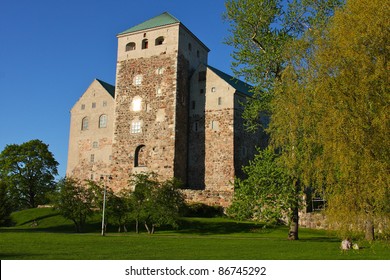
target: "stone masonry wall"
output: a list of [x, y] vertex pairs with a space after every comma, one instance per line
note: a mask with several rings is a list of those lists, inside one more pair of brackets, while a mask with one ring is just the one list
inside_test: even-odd
[[[175, 135], [175, 101], [177, 89], [176, 80], [176, 59], [175, 55], [162, 54], [148, 58], [139, 58], [117, 62], [117, 78], [115, 124], [113, 151], [113, 161], [114, 189], [122, 188], [127, 185], [131, 174], [143, 171], [153, 171], [160, 175], [162, 180], [173, 177], [174, 173]], [[144, 144], [143, 152], [145, 159], [143, 164], [135, 167], [136, 149]], [[137, 133], [131, 133], [133, 122], [140, 122], [141, 130]], [[135, 99], [141, 99], [141, 110], [134, 112], [133, 103]], [[142, 78], [140, 85], [136, 85], [136, 75]]]

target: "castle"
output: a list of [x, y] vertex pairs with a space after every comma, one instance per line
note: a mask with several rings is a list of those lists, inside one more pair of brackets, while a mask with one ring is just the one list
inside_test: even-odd
[[168, 13], [164, 13], [117, 34], [118, 42], [116, 80], [116, 87], [96, 79], [79, 99], [71, 110], [71, 118], [68, 155], [67, 175], [83, 179], [99, 180], [102, 175], [112, 178], [107, 184], [115, 191], [127, 185], [131, 174], [150, 171], [156, 172], [162, 180], [175, 177], [184, 182], [186, 199], [210, 204], [228, 205], [232, 199], [234, 178], [241, 175], [241, 167], [247, 164], [255, 152], [255, 146], [262, 145], [260, 132], [256, 134], [245, 132], [242, 118], [243, 104], [251, 97], [250, 86], [208, 65], [208, 48], [188, 29], [177, 19]]

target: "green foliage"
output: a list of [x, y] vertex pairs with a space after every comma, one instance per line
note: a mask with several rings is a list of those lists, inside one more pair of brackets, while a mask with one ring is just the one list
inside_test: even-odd
[[327, 27], [320, 32], [308, 32], [292, 45], [294, 52], [290, 52], [281, 81], [276, 88], [276, 96], [272, 101], [272, 116], [270, 125], [271, 143], [282, 150], [283, 160], [287, 168], [296, 172], [298, 178], [309, 184], [327, 199], [327, 215], [330, 223], [340, 230], [341, 235], [346, 236], [351, 235], [351, 231], [366, 231], [366, 239], [373, 239], [374, 229], [380, 226], [383, 230], [388, 231], [389, 207], [389, 197], [390, 125], [388, 114], [390, 101], [388, 76], [389, 38], [388, 19], [390, 15], [389, 1], [349, 0], [345, 8], [337, 11]]
[[76, 232], [80, 232], [82, 231], [88, 217], [90, 217], [93, 213], [94, 201], [96, 201], [94, 192], [89, 187], [84, 185], [79, 181], [75, 179], [71, 178], [67, 178], [60, 180], [57, 184], [58, 191], [52, 198], [54, 206], [54, 209], [58, 210], [61, 215], [70, 220], [74, 223]]
[[192, 204], [187, 204], [185, 207], [184, 214], [185, 212], [184, 216], [189, 217], [198, 217], [207, 218], [220, 217], [224, 216], [224, 210], [222, 206], [213, 205], [213, 206], [201, 203], [190, 203]]
[[157, 226], [166, 225], [177, 226], [177, 222], [181, 215], [184, 205], [184, 199], [183, 195], [180, 191], [181, 184], [178, 180], [174, 179], [158, 182], [156, 173], [141, 173], [133, 175], [131, 183], [134, 187], [134, 191], [131, 195], [129, 200], [130, 202], [131, 216], [136, 222], [136, 232], [138, 232], [138, 223], [143, 222], [148, 232], [152, 234]]
[[10, 214], [12, 213], [12, 209], [11, 200], [9, 194], [8, 187], [7, 189], [7, 184], [0, 179], [0, 226], [9, 225], [10, 223]]
[[247, 104], [244, 113], [247, 127], [252, 130], [256, 130], [259, 125], [260, 115], [270, 111], [270, 103], [273, 97], [275, 85], [280, 81], [287, 59], [285, 49], [291, 49], [291, 43], [302, 36], [309, 30], [321, 29], [327, 22], [336, 7], [342, 4], [344, 0], [293, 0], [289, 1], [281, 0], [227, 0], [225, 19], [230, 25], [231, 36], [225, 42], [234, 48], [232, 56], [234, 60], [232, 65], [237, 76], [242, 76], [255, 87], [253, 99]]
[[17, 146], [17, 144], [7, 145], [0, 155], [0, 174], [1, 180], [5, 182], [8, 186], [11, 197], [14, 205], [19, 209], [27, 207], [32, 209], [38, 205], [48, 203], [47, 194], [54, 190], [55, 187], [54, 178], [57, 173], [58, 162], [54, 158], [53, 154], [48, 150], [48, 145], [39, 140], [32, 140]]
[[296, 205], [302, 202], [297, 199], [303, 195], [297, 196], [297, 191], [292, 179], [278, 161], [279, 156], [269, 149], [259, 150], [253, 161], [250, 161], [249, 165], [242, 169], [248, 177], [244, 180], [236, 179], [234, 197], [232, 205], [228, 209], [228, 214], [236, 219], [243, 220], [252, 219], [261, 222], [274, 223], [278, 223], [286, 216], [290, 218], [292, 214], [292, 210]]

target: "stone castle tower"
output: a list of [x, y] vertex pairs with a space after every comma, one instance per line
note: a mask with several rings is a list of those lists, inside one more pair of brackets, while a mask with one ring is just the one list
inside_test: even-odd
[[259, 143], [260, 135], [249, 134], [244, 131], [241, 117], [242, 105], [250, 95], [248, 85], [208, 65], [207, 62], [209, 49], [189, 30], [177, 19], [168, 13], [164, 13], [118, 34], [118, 44], [116, 82], [116, 88], [96, 79], [71, 110], [71, 121], [67, 175], [87, 179], [98, 179], [102, 175], [109, 174], [112, 178], [110, 185], [115, 191], [127, 185], [131, 174], [149, 171], [156, 172], [162, 180], [175, 177], [181, 180], [186, 187], [187, 199], [212, 204], [228, 205], [233, 192], [232, 182], [235, 176], [239, 176], [242, 165], [246, 164], [254, 153], [255, 145]]

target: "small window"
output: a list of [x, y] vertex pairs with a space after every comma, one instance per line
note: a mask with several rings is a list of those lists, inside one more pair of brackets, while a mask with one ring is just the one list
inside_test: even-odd
[[192, 101], [191, 104], [192, 110], [194, 110], [196, 106], [196, 102], [194, 101]]
[[88, 117], [84, 117], [82, 120], [82, 125], [81, 129], [84, 130], [88, 130], [89, 124], [89, 122]]
[[211, 92], [216, 92], [216, 87], [212, 87], [211, 90]]
[[157, 74], [160, 75], [164, 74], [163, 73], [164, 69], [163, 67], [159, 67], [157, 70]]
[[144, 39], [142, 42], [142, 49], [148, 49], [148, 39]]
[[93, 163], [94, 163], [95, 159], [95, 155], [93, 154], [91, 154], [90, 157], [90, 162]]
[[126, 52], [129, 51], [135, 50], [136, 48], [136, 44], [133, 42], [131, 42], [127, 44], [126, 47]]
[[197, 57], [199, 58], [200, 57], [200, 53], [198, 49], [197, 51]]
[[81, 106], [81, 110], [84, 110], [85, 108], [85, 104], [82, 104]]
[[204, 89], [200, 89], [200, 94], [203, 94], [204, 93]]
[[92, 104], [92, 108], [96, 108], [96, 103], [94, 101]]
[[107, 115], [101, 115], [99, 118], [99, 128], [106, 128], [107, 126]]
[[142, 75], [139, 75], [135, 76], [134, 80], [134, 84], [137, 86], [141, 85], [142, 83]]
[[194, 122], [193, 126], [193, 130], [194, 132], [198, 132], [199, 128], [199, 124], [197, 120], [196, 122]]
[[130, 133], [133, 134], [141, 133], [141, 122], [139, 121], [133, 121], [131, 124], [131, 129]]
[[191, 51], [192, 50], [192, 46], [190, 42], [188, 45], [188, 50]]
[[159, 86], [156, 91], [157, 96], [161, 96], [162, 94], [162, 90]]
[[162, 45], [164, 41], [164, 37], [162, 36], [160, 37], [158, 37], [155, 41], [155, 45], [157, 46], [158, 45]]
[[220, 97], [218, 97], [218, 105], [222, 105], [222, 98]]
[[98, 148], [98, 142], [96, 141], [94, 141], [92, 147], [94, 148]]
[[141, 111], [142, 107], [142, 99], [139, 97], [135, 97], [132, 102], [132, 111], [138, 112]]
[[105, 107], [107, 106], [107, 101], [103, 101], [103, 102], [102, 106]]
[[214, 131], [218, 131], [219, 129], [219, 122], [217, 121], [213, 121], [215, 120], [211, 121], [211, 129]]

